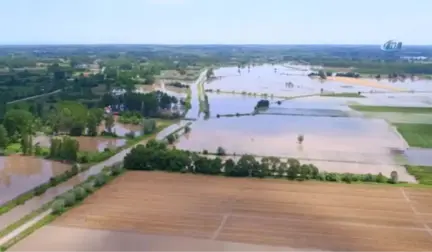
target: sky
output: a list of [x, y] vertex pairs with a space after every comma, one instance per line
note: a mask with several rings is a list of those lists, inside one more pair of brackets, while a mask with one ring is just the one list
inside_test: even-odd
[[0, 21], [1, 27], [0, 44], [220, 44], [382, 44], [389, 39], [395, 39], [411, 45], [432, 45], [432, 0], [246, 0], [0, 0]]

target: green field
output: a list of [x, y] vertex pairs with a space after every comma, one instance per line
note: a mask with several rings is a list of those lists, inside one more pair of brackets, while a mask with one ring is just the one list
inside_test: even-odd
[[420, 184], [427, 185], [432, 185], [432, 167], [428, 166], [411, 166], [407, 165], [406, 168], [409, 174], [413, 175]]
[[432, 113], [432, 107], [403, 107], [383, 106], [376, 106], [356, 105], [350, 105], [349, 107], [354, 110], [368, 112], [389, 112], [410, 113]]
[[394, 124], [399, 132], [411, 147], [430, 148], [432, 148], [432, 125], [430, 124], [420, 124], [400, 123], [396, 123]]
[[334, 93], [326, 94], [322, 94], [319, 96], [328, 97], [348, 97], [358, 98], [362, 98], [366, 97], [358, 93], [352, 93], [344, 92], [342, 93]]

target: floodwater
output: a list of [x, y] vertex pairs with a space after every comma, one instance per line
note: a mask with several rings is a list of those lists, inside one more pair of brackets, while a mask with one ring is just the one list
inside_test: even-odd
[[[97, 151], [101, 152], [105, 150], [105, 148], [113, 149], [124, 146], [126, 144], [127, 140], [123, 138], [94, 137], [84, 136], [77, 137], [72, 137], [79, 142], [79, 150], [84, 151], [92, 152]], [[44, 147], [50, 147], [51, 141], [50, 142], [51, 136], [36, 136], [33, 141], [35, 144], [38, 143]]]
[[[214, 80], [206, 85], [205, 88], [215, 90], [219, 89], [225, 91], [250, 92], [259, 94], [263, 93], [272, 94], [280, 96], [294, 96], [320, 93], [321, 89], [325, 92], [370, 92], [371, 90], [386, 91], [385, 89], [367, 87], [358, 85], [348, 84], [332, 80], [321, 81], [317, 78], [311, 78], [307, 76], [308, 72], [291, 69], [283, 66], [278, 66], [265, 65], [257, 67], [251, 67], [250, 71], [246, 68], [242, 69], [239, 75], [237, 67], [231, 67], [218, 69], [214, 71], [216, 76], [224, 76], [223, 78]], [[294, 85], [291, 89], [284, 84], [290, 82]]]
[[28, 191], [31, 190], [37, 186], [47, 182], [50, 178], [63, 173], [72, 166], [63, 163], [52, 161], [30, 156], [12, 155], [10, 156], [0, 156], [0, 204], [7, 202]]
[[[137, 136], [141, 134], [142, 134], [142, 126], [140, 125], [127, 124], [123, 124], [118, 122], [118, 116], [114, 116], [114, 118], [115, 122], [113, 127], [112, 130], [114, 132], [120, 137], [125, 137], [127, 133], [133, 132]], [[99, 127], [98, 130], [99, 133], [102, 133], [104, 130], [105, 132], [105, 125], [104, 120]]]
[[424, 166], [432, 166], [432, 148], [409, 148], [405, 151], [404, 156], [407, 160], [409, 164], [413, 165]]
[[[326, 117], [294, 116], [257, 115], [250, 116], [213, 119], [205, 121], [197, 121], [191, 125], [191, 131], [187, 138], [180, 138], [177, 147], [183, 149], [198, 151], [207, 150], [214, 153], [220, 145], [229, 153], [305, 158], [314, 158], [328, 160], [340, 160], [358, 162], [367, 158], [372, 162], [393, 163], [389, 149], [405, 149], [405, 143], [398, 135], [384, 120], [343, 117], [336, 118]], [[305, 139], [302, 145], [297, 144], [297, 138], [298, 134], [303, 134]]]
[[[71, 189], [75, 186], [83, 182], [88, 178], [93, 175], [100, 173], [105, 166], [110, 166], [123, 161], [124, 158], [129, 151], [135, 146], [123, 150], [110, 158], [102, 162], [92, 166], [90, 169], [84, 172], [80, 173], [69, 180], [55, 187], [49, 188], [43, 195], [34, 197], [23, 204], [16, 207], [10, 211], [1, 215], [0, 216], [0, 230], [2, 230], [11, 224], [22, 218], [27, 215], [33, 211], [38, 209], [45, 204], [51, 201], [56, 197], [66, 192]], [[142, 144], [142, 142], [138, 144]]]

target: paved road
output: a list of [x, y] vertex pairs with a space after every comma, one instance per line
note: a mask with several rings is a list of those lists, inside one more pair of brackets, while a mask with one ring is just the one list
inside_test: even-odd
[[51, 213], [51, 209], [49, 209], [26, 223], [14, 230], [12, 232], [1, 238], [0, 239], [0, 246], [4, 245], [6, 243], [17, 236], [18, 235], [22, 232], [26, 230], [48, 215]]
[[16, 100], [8, 102], [7, 104], [13, 104], [19, 102], [33, 99], [41, 97], [47, 96], [58, 93], [62, 91], [63, 90], [60, 89], [53, 91], [49, 93], [42, 94], [29, 97]]

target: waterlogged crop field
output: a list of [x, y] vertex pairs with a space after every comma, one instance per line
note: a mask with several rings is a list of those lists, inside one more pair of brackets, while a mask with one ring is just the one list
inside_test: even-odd
[[[88, 198], [79, 206], [69, 211], [48, 226], [43, 228], [16, 245], [12, 250], [101, 250], [121, 247], [133, 250], [155, 250], [165, 248], [173, 240], [169, 235], [206, 239], [209, 243], [205, 250], [217, 250], [222, 248], [212, 247], [211, 242], [235, 242], [282, 246], [297, 249], [313, 249], [347, 251], [424, 251], [432, 249], [432, 206], [430, 202], [432, 191], [428, 190], [385, 186], [355, 185], [306, 182], [306, 183], [269, 179], [229, 178], [155, 172], [128, 172]], [[148, 235], [155, 235], [151, 240], [157, 240], [159, 245], [147, 246], [141, 245]], [[177, 242], [170, 249], [175, 250], [185, 245]], [[118, 231], [128, 231], [132, 235], [120, 235]], [[56, 237], [53, 242], [46, 242], [46, 237]], [[196, 240], [189, 240], [189, 246], [194, 247], [191, 242]]]

